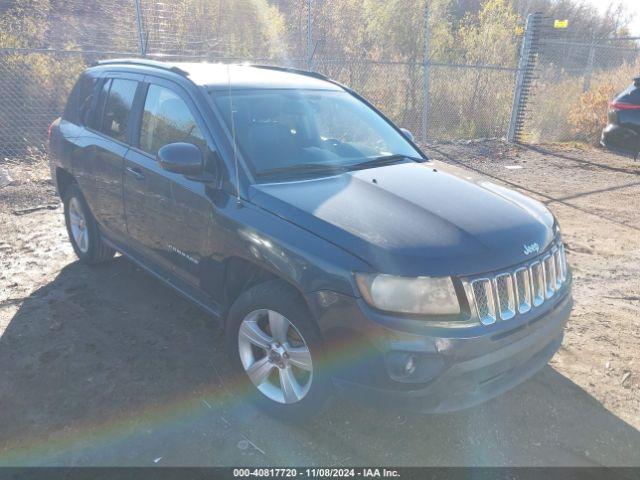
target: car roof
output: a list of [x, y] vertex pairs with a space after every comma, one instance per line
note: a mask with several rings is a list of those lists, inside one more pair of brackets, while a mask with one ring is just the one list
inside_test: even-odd
[[260, 65], [199, 62], [163, 62], [143, 59], [116, 59], [99, 62], [99, 67], [132, 67], [139, 72], [141, 68], [147, 70], [151, 69], [155, 71], [169, 71], [180, 74], [188, 78], [194, 83], [210, 90], [243, 89], [298, 89], [331, 90], [339, 91], [344, 89], [321, 74], [284, 67]]

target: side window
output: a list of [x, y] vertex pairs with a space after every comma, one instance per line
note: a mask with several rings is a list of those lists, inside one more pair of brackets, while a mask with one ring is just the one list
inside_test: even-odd
[[88, 120], [87, 125], [96, 130], [100, 130], [102, 122], [102, 117], [106, 100], [108, 96], [111, 83], [111, 79], [105, 79], [102, 83], [97, 94], [98, 96], [95, 107], [93, 110], [92, 114]]
[[97, 79], [87, 74], [83, 74], [76, 83], [70, 95], [62, 117], [67, 120], [78, 124], [83, 125], [87, 122], [90, 112], [90, 108], [94, 99]]
[[109, 86], [107, 81], [103, 87], [103, 95], [105, 92], [105, 88], [109, 88], [102, 116], [102, 123], [100, 131], [113, 138], [121, 141], [126, 142], [131, 109], [133, 102], [138, 82], [132, 80], [118, 79], [112, 79]]
[[191, 143], [199, 147], [204, 154], [206, 150], [206, 143], [202, 134], [198, 128], [194, 118], [186, 103], [174, 92], [166, 88], [155, 85], [150, 85], [146, 97], [140, 132], [140, 148], [146, 152], [155, 156], [158, 150], [163, 146], [170, 143], [179, 142]]

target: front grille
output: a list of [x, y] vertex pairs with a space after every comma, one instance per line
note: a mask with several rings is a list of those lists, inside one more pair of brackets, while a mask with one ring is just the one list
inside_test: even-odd
[[518, 266], [511, 270], [497, 273], [490, 276], [473, 279], [469, 282], [472, 288], [468, 290], [472, 297], [471, 302], [480, 321], [484, 324], [491, 324], [498, 320], [508, 320], [519, 314], [523, 314], [541, 305], [558, 291], [567, 279], [568, 272], [564, 247], [559, 242], [546, 253], [531, 261]]

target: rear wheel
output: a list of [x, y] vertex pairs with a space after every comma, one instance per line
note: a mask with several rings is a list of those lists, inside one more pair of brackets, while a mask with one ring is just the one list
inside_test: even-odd
[[292, 288], [280, 281], [270, 281], [251, 288], [238, 298], [230, 310], [226, 331], [226, 345], [237, 374], [249, 393], [249, 397], [262, 408], [284, 419], [298, 420], [310, 417], [320, 412], [326, 404], [331, 394], [330, 380], [323, 371], [322, 360], [322, 346], [320, 337], [311, 321], [310, 313], [304, 302]]
[[105, 245], [103, 241], [97, 224], [80, 190], [76, 184], [72, 184], [64, 191], [63, 197], [65, 221], [71, 244], [80, 261], [89, 264], [101, 263], [110, 260], [115, 254], [115, 250]]

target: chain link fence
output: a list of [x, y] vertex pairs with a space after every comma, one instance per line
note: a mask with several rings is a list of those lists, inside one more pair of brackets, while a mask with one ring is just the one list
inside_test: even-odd
[[[48, 125], [60, 114], [75, 79], [84, 68], [103, 58], [138, 56], [174, 60], [247, 61], [314, 69], [357, 90], [400, 125], [411, 130], [418, 139], [449, 139], [505, 136], [514, 81], [516, 59], [509, 58], [508, 65], [491, 65], [443, 62], [434, 57], [427, 60], [426, 51], [418, 50], [409, 55], [369, 51], [349, 37], [349, 22], [363, 21], [357, 12], [346, 12], [341, 2], [308, 1], [202, 0], [111, 0], [97, 4], [72, 0], [55, 9], [50, 8], [48, 0], [30, 0], [34, 4], [15, 13], [0, 11], [8, 34], [0, 37], [0, 91], [4, 100], [0, 105], [0, 156], [19, 156], [30, 148], [44, 149]], [[411, 14], [422, 20], [425, 13], [418, 7]], [[345, 25], [334, 24], [339, 17]]]
[[0, 50], [0, 89], [2, 101], [0, 105], [0, 154], [7, 156], [20, 155], [32, 148], [43, 150], [48, 126], [60, 113], [64, 107], [66, 97], [76, 78], [90, 60], [86, 55], [74, 53], [73, 54], [22, 50]]
[[[25, 0], [0, 7], [0, 140], [0, 157], [20, 156], [30, 149], [44, 149], [48, 125], [61, 113], [69, 91], [81, 70], [103, 58], [144, 56], [157, 59], [203, 61], [244, 61], [308, 68], [324, 73], [361, 93], [399, 125], [412, 131], [420, 141], [507, 137], [513, 107], [522, 32], [484, 39], [480, 28], [476, 46], [462, 48], [456, 40], [446, 48], [423, 41], [440, 35], [437, 19], [430, 22], [426, 7], [408, 7], [394, 23], [377, 27], [386, 34], [390, 27], [409, 36], [396, 38], [391, 46], [386, 36], [364, 38], [360, 24], [376, 25], [355, 2], [316, 0], [112, 0], [101, 2], [68, 1], [54, 6], [51, 0]], [[627, 84], [638, 66], [637, 41], [566, 39], [549, 30], [543, 34], [531, 93], [523, 98], [523, 140], [537, 142], [575, 139], [584, 92], [598, 91], [607, 82], [606, 96]]]
[[625, 89], [640, 72], [640, 50], [637, 38], [598, 39], [566, 38], [546, 27], [540, 43], [531, 94], [527, 101], [527, 111], [523, 136], [524, 141], [534, 143], [573, 141], [597, 142], [601, 131], [605, 125], [608, 102], [618, 93]]

